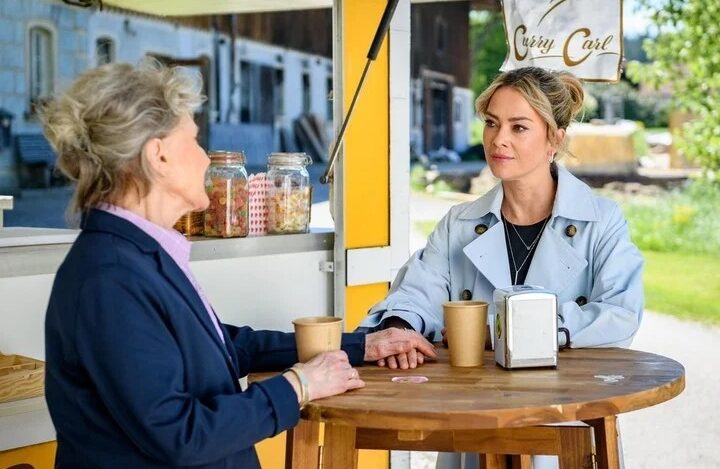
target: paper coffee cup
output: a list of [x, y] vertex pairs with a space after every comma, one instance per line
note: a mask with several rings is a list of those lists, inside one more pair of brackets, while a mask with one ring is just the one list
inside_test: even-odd
[[317, 316], [315, 317], [306, 317], [293, 320], [297, 350], [300, 362], [306, 362], [320, 353], [330, 351], [340, 350], [342, 334], [342, 318], [323, 316]]
[[450, 366], [466, 367], [483, 366], [483, 353], [485, 349], [488, 303], [480, 301], [451, 301], [443, 304], [444, 318], [449, 349]]

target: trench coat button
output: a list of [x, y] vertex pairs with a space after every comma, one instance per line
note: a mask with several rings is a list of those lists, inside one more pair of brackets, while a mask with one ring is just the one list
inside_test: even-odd
[[566, 227], [565, 234], [569, 237], [573, 237], [575, 236], [577, 232], [577, 229], [574, 224], [573, 226], [572, 224]]
[[461, 299], [465, 301], [468, 301], [472, 299], [472, 293], [470, 290], [466, 289], [462, 291], [461, 298]]
[[578, 305], [582, 307], [583, 306], [586, 304], [587, 304], [587, 298], [583, 296], [579, 296], [575, 301]]
[[485, 233], [488, 229], [487, 225], [483, 224], [478, 224], [474, 229], [474, 230], [477, 235], [481, 235]]

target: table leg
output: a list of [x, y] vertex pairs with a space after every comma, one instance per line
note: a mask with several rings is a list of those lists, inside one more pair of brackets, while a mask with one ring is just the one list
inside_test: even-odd
[[595, 439], [598, 469], [620, 469], [617, 424], [616, 415], [603, 418], [586, 421], [587, 424], [593, 427]]
[[285, 469], [314, 469], [319, 467], [319, 423], [301, 419], [296, 427], [288, 431], [286, 438], [286, 456]]
[[508, 469], [507, 462], [507, 456], [498, 454], [480, 454], [479, 457], [480, 465], [479, 463], [480, 469]]
[[326, 423], [324, 434], [323, 463], [323, 469], [356, 469], [358, 461], [358, 452], [356, 448], [356, 428], [346, 426], [330, 424]]
[[591, 429], [587, 427], [563, 427], [559, 435], [560, 439], [559, 456], [560, 469], [568, 469], [593, 468], [592, 449], [592, 436]]
[[528, 455], [511, 455], [512, 465], [512, 469], [532, 469], [532, 456]]
[[510, 455], [488, 454], [479, 454], [480, 464], [480, 469], [532, 469], [532, 457], [529, 455]]

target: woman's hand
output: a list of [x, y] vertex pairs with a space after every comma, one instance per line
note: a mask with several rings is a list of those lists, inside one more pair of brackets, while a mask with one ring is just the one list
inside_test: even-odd
[[[312, 400], [335, 395], [343, 393], [348, 390], [364, 387], [365, 383], [359, 378], [359, 373], [350, 365], [347, 354], [341, 351], [325, 352], [320, 354], [305, 363], [298, 363], [293, 367], [300, 369], [307, 379], [308, 383], [308, 399]], [[286, 373], [288, 379], [299, 394], [299, 387], [295, 384], [297, 380], [293, 373]]]
[[434, 346], [418, 333], [412, 330], [405, 330], [392, 327], [378, 332], [367, 334], [364, 361], [377, 361], [379, 366], [387, 366], [392, 369], [399, 368], [403, 369], [414, 368], [424, 363], [425, 357], [436, 357]]

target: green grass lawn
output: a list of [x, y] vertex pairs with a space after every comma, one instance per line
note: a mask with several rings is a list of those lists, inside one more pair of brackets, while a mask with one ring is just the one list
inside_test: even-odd
[[680, 318], [720, 325], [720, 257], [682, 253], [644, 251], [643, 255], [645, 259], [644, 279], [647, 309], [672, 315]]

